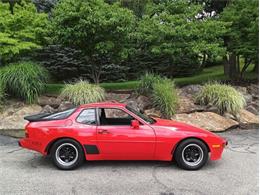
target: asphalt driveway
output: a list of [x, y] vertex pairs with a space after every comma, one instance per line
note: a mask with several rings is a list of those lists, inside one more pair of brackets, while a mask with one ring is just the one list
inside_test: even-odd
[[78, 169], [73, 171], [61, 171], [56, 169], [51, 163], [50, 158], [45, 158], [35, 152], [19, 148], [16, 139], [0, 136], [0, 194], [132, 194], [184, 195], [189, 194], [195, 195], [200, 194], [211, 195], [238, 194], [249, 195], [258, 194], [258, 130], [234, 130], [220, 134], [229, 140], [229, 145], [223, 155], [223, 159], [219, 161], [210, 162], [202, 169], [198, 171], [185, 171], [180, 169], [174, 164], [166, 162], [134, 161], [114, 161], [88, 162]]

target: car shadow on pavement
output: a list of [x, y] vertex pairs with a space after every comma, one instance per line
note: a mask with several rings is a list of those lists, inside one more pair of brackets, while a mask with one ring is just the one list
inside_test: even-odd
[[[183, 170], [179, 168], [175, 162], [161, 161], [136, 161], [126, 160], [122, 161], [114, 160], [106, 160], [104, 161], [86, 161], [79, 167], [76, 170], [92, 169], [109, 168], [130, 169], [128, 168], [147, 168], [162, 167], [166, 169]], [[28, 166], [34, 168], [55, 169], [59, 170], [52, 164], [51, 159], [49, 156], [44, 157], [37, 154], [34, 154], [33, 158], [32, 158], [28, 164]], [[220, 161], [210, 161], [209, 159], [208, 163], [201, 169], [206, 170], [215, 169], [222, 164]]]

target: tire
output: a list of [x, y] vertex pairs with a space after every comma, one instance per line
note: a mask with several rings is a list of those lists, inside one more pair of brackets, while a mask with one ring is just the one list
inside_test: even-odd
[[174, 152], [174, 159], [179, 167], [186, 170], [197, 170], [203, 167], [208, 160], [209, 156], [209, 152], [207, 146], [201, 141], [197, 139], [192, 138], [183, 141], [178, 145]]
[[71, 170], [76, 168], [83, 163], [84, 159], [84, 152], [81, 145], [76, 141], [71, 139], [69, 139], [65, 138], [67, 139], [62, 139], [55, 142], [51, 148], [51, 149], [50, 153], [53, 164], [58, 168], [64, 170]]

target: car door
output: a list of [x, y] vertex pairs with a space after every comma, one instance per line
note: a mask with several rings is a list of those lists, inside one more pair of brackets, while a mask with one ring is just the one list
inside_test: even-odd
[[131, 126], [131, 120], [135, 119], [130, 113], [124, 110], [117, 108], [99, 108], [97, 112], [98, 112], [99, 123], [97, 127], [97, 142], [100, 153], [103, 159], [116, 160], [153, 160], [154, 156], [155, 146], [155, 134], [153, 129], [148, 125], [140, 123], [140, 127], [136, 129]]

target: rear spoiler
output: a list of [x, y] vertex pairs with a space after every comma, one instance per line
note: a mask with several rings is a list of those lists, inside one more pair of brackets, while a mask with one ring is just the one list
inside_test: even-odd
[[32, 115], [24, 117], [24, 119], [30, 122], [42, 121], [46, 121], [46, 119], [42, 118], [48, 116], [52, 113], [40, 113], [38, 114]]
[[[46, 121], [55, 120], [62, 120], [67, 118], [72, 114], [74, 113], [77, 107], [73, 107], [63, 111], [51, 113], [41, 113], [37, 114], [24, 117], [24, 119], [30, 122]], [[60, 114], [60, 115], [58, 118], [57, 115]]]

